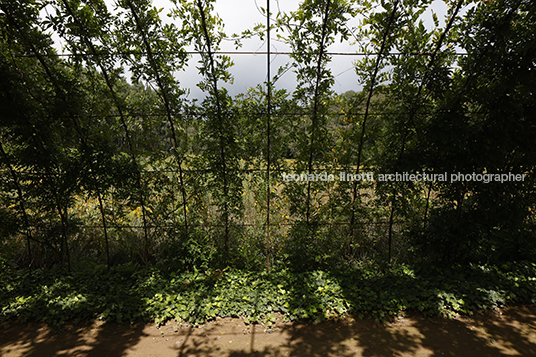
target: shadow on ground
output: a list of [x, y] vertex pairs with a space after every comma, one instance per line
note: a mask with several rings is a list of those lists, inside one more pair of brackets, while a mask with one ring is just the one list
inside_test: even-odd
[[131, 326], [126, 325], [89, 323], [84, 326], [72, 326], [57, 333], [40, 324], [16, 324], [2, 331], [0, 339], [1, 357], [66, 355], [75, 357], [138, 356], [152, 357], [213, 356], [241, 357], [246, 356], [366, 356], [484, 356], [488, 357], [509, 355], [524, 356], [536, 356], [536, 306], [506, 308], [502, 312], [492, 311], [470, 317], [458, 317], [453, 319], [427, 318], [420, 316], [409, 316], [392, 323], [382, 324], [369, 320], [356, 320], [349, 318], [343, 320], [318, 323], [278, 323], [270, 328], [260, 325], [247, 325], [240, 319], [218, 319], [200, 327], [195, 328], [172, 321], [159, 328], [153, 325], [138, 324]]
[[98, 322], [88, 322], [79, 326], [68, 325], [60, 330], [53, 329], [44, 324], [36, 323], [23, 324], [18, 322], [12, 326], [5, 324], [0, 335], [0, 356], [16, 356], [35, 357], [65, 355], [75, 357], [121, 356], [128, 352], [129, 348], [139, 343], [142, 339], [148, 337], [143, 331], [145, 326], [141, 324], [129, 326], [114, 324], [105, 324]]

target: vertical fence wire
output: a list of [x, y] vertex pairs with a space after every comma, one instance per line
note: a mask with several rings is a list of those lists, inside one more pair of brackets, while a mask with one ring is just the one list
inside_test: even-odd
[[266, 171], [267, 189], [267, 203], [266, 226], [267, 239], [266, 246], [267, 264], [266, 268], [268, 273], [270, 269], [270, 198], [271, 200], [270, 193], [271, 188], [270, 183], [271, 147], [271, 143], [270, 139], [271, 133], [271, 89], [270, 50], [271, 52], [270, 44], [270, 0], [267, 0], [267, 167]]

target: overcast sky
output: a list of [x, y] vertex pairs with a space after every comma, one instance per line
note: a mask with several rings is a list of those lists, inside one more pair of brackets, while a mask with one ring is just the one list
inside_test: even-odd
[[[215, 0], [215, 10], [223, 20], [226, 34], [230, 36], [235, 33], [240, 33], [247, 29], [251, 29], [258, 23], [266, 24], [266, 19], [261, 12], [260, 7], [266, 8], [267, 0]], [[235, 66], [230, 70], [234, 78], [233, 86], [226, 85], [232, 95], [245, 92], [248, 88], [253, 87], [265, 81], [267, 72], [267, 60], [266, 55], [241, 55], [237, 54], [231, 56]], [[353, 61], [358, 58], [354, 56], [333, 56], [330, 66], [335, 79], [335, 83], [332, 89], [339, 94], [349, 90], [361, 90], [354, 69]], [[196, 85], [200, 80], [194, 65], [197, 61], [199, 56], [192, 56], [189, 70], [178, 75], [182, 87], [190, 88], [192, 97], [198, 97], [201, 93]], [[272, 13], [279, 11], [288, 13], [297, 9], [302, 1], [298, 0], [270, 0], [270, 9]], [[347, 42], [342, 43], [337, 42], [328, 48], [330, 52], [354, 53], [358, 51], [357, 46]], [[267, 51], [266, 44], [256, 39], [244, 41], [241, 51]], [[292, 91], [296, 84], [295, 76], [290, 70], [278, 81], [277, 86]], [[278, 68], [289, 62], [290, 58], [286, 55], [272, 55], [271, 60], [271, 67], [272, 75], [277, 73]], [[433, 5], [433, 9], [437, 14], [441, 22], [446, 13], [447, 8], [444, 2], [440, 0], [436, 0]], [[276, 40], [275, 35], [272, 34], [271, 51], [288, 51], [289, 49], [286, 45]], [[423, 15], [424, 23], [431, 27], [433, 23], [430, 10]], [[232, 42], [222, 43], [222, 51], [234, 51], [234, 46]], [[153, 0], [157, 8], [169, 6], [168, 0]], [[358, 19], [349, 20], [349, 25], [358, 25]]]
[[[244, 30], [251, 29], [258, 23], [266, 24], [266, 19], [260, 8], [267, 8], [266, 0], [216, 0], [215, 5], [215, 11], [223, 20], [225, 33], [229, 36], [242, 33]], [[235, 65], [230, 70], [234, 78], [233, 85], [224, 85], [232, 95], [246, 92], [248, 88], [253, 87], [266, 81], [267, 77], [267, 55], [252, 55], [236, 54], [231, 56]], [[336, 82], [334, 88], [337, 92], [343, 92], [352, 89], [356, 89], [357, 83], [352, 71], [352, 57], [342, 57], [333, 58], [333, 72], [336, 77]], [[200, 57], [194, 55], [189, 70], [178, 75], [181, 85], [186, 88], [190, 88], [192, 97], [197, 97], [202, 94], [196, 86], [199, 81], [199, 76], [193, 64], [197, 62]], [[270, 10], [273, 14], [278, 11], [289, 13], [299, 7], [300, 0], [270, 0]], [[244, 40], [239, 51], [267, 52], [266, 42], [262, 42], [257, 38]], [[295, 76], [292, 71], [288, 71], [277, 83], [277, 87], [287, 89], [292, 92], [296, 84]], [[288, 55], [271, 55], [271, 67], [272, 77], [280, 67], [291, 61]], [[291, 50], [285, 44], [277, 40], [272, 32], [271, 41], [271, 52], [282, 52]], [[348, 44], [338, 44], [330, 47], [330, 51], [351, 52], [356, 50]], [[221, 51], [235, 51], [233, 41], [224, 41], [221, 45]], [[165, 0], [153, 0], [157, 8], [166, 7], [169, 2]]]
[[[215, 10], [224, 22], [224, 31], [229, 36], [236, 33], [241, 33], [247, 29], [251, 29], [258, 23], [266, 24], [266, 19], [261, 12], [260, 7], [266, 8], [267, 0], [215, 0]], [[266, 81], [267, 77], [267, 55], [255, 55], [235, 54], [230, 56], [235, 64], [230, 70], [234, 78], [234, 83], [224, 85], [232, 95], [246, 92], [248, 88], [253, 87]], [[353, 63], [358, 57], [352, 56], [333, 56], [330, 67], [335, 78], [335, 83], [332, 89], [339, 94], [349, 90], [360, 91], [360, 87], [355, 73]], [[196, 68], [199, 59], [199, 55], [191, 55], [188, 70], [176, 74], [182, 88], [189, 88], [191, 98], [199, 98], [204, 96], [196, 85], [201, 79]], [[269, 0], [272, 14], [278, 11], [287, 13], [297, 9], [301, 0]], [[243, 41], [243, 46], [239, 51], [267, 51], [266, 43], [261, 42], [258, 38]], [[289, 70], [275, 85], [279, 88], [285, 88], [290, 91], [294, 90], [296, 83], [295, 75]], [[173, 5], [170, 0], [153, 0], [153, 5], [158, 9], [165, 8], [160, 14], [164, 22], [173, 21], [167, 14]], [[342, 43], [337, 42], [327, 49], [332, 52], [354, 53], [358, 51], [357, 46], [347, 42]], [[280, 67], [291, 61], [288, 55], [271, 55], [271, 65], [272, 77]], [[442, 25], [447, 8], [443, 0], [435, 0], [432, 7], [437, 14]], [[287, 46], [275, 38], [275, 34], [272, 32], [271, 51], [290, 51]], [[235, 51], [233, 41], [224, 41], [221, 46], [221, 51]], [[431, 27], [433, 23], [431, 19], [431, 13], [429, 10], [423, 17], [426, 25]], [[109, 5], [111, 11], [114, 7], [115, 0], [105, 0]], [[352, 19], [348, 22], [350, 26], [358, 24], [358, 19]]]

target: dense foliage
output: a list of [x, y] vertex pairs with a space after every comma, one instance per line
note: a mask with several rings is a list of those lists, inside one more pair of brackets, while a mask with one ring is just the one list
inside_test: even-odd
[[[214, 11], [214, 0], [172, 0], [167, 22], [149, 0], [117, 0], [113, 6], [102, 0], [18, 0], [0, 2], [0, 260], [8, 271], [2, 277], [2, 318], [20, 317], [59, 322], [74, 318], [99, 317], [120, 320], [181, 318], [196, 323], [215, 316], [241, 315], [269, 321], [271, 312], [280, 312], [289, 318], [307, 318], [363, 312], [379, 317], [409, 309], [431, 312], [465, 312], [510, 302], [533, 303], [534, 294], [536, 151], [532, 141], [536, 134], [536, 4], [527, 0], [450, 1], [442, 24], [431, 1], [304, 0], [295, 12], [274, 14], [270, 32], [291, 49], [290, 63], [265, 82], [233, 98], [225, 88], [231, 81], [232, 58], [217, 53], [226, 37], [222, 21]], [[356, 91], [334, 94], [329, 46], [338, 41], [356, 44]], [[176, 76], [190, 65], [198, 68], [203, 99], [191, 98]], [[292, 92], [274, 86], [287, 70], [295, 71], [298, 87]], [[433, 180], [381, 180], [397, 173], [437, 175]], [[266, 36], [267, 27], [260, 24], [232, 40]], [[59, 56], [52, 39], [60, 38], [69, 56]], [[287, 174], [321, 178], [317, 180], [289, 180]], [[435, 25], [424, 24], [423, 14], [430, 14]], [[445, 267], [420, 274], [422, 266]], [[187, 51], [197, 52], [197, 64]], [[349, 174], [361, 179], [344, 180]]]
[[532, 304], [536, 302], [536, 266], [532, 263], [517, 263], [501, 266], [485, 266], [455, 267], [446, 269], [414, 270], [404, 265], [385, 273], [371, 267], [326, 272], [319, 270], [297, 273], [287, 271], [271, 272], [246, 272], [233, 269], [227, 270], [194, 271], [187, 273], [168, 272], [157, 268], [145, 269], [132, 265], [126, 265], [108, 270], [102, 267], [65, 276], [43, 271], [32, 276], [25, 273], [13, 275], [4, 273], [2, 277], [6, 283], [1, 289], [1, 320], [17, 319], [21, 321], [34, 320], [59, 325], [91, 318], [120, 323], [144, 320], [154, 321], [158, 324], [172, 319], [198, 325], [216, 317], [242, 317], [247, 322], [271, 325], [277, 318], [321, 321], [326, 319], [345, 318], [350, 314], [360, 318], [369, 317], [382, 321], [404, 316], [407, 311], [417, 311], [429, 316], [442, 316], [451, 317], [457, 314], [469, 314], [482, 309], [494, 309], [509, 304]]

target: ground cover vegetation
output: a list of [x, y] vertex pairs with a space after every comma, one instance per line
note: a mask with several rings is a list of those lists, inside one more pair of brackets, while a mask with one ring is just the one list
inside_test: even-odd
[[[289, 64], [267, 81], [237, 96], [229, 95], [231, 57], [217, 53], [227, 36], [211, 1], [171, 0], [170, 22], [162, 23], [163, 12], [147, 0], [119, 0], [112, 5], [100, 0], [0, 0], [0, 279], [0, 320], [38, 320], [60, 325], [68, 321], [91, 318], [122, 322], [176, 319], [198, 324], [217, 316], [242, 316], [253, 322], [272, 323], [280, 313], [287, 319], [324, 319], [354, 314], [383, 320], [413, 310], [449, 316], [509, 304], [533, 303], [536, 298], [535, 231], [536, 99], [536, 5], [529, 1], [448, 1], [446, 18], [439, 20], [430, 1], [394, 1], [306, 0], [292, 13], [272, 13], [271, 21], [232, 37], [237, 43], [251, 37], [274, 37], [290, 46]], [[329, 46], [336, 41], [356, 43], [356, 91], [334, 94]], [[189, 66], [198, 66], [204, 99], [191, 99], [176, 75]], [[524, 179], [501, 182], [450, 178], [455, 174], [513, 174]], [[379, 180], [380, 175], [400, 173], [447, 175], [445, 180]], [[278, 79], [291, 69], [297, 74], [297, 88], [293, 92], [276, 87]], [[284, 174], [311, 176], [333, 175], [333, 180], [288, 180]], [[59, 56], [52, 37], [60, 37], [68, 56]], [[340, 175], [371, 176], [376, 180], [343, 180]], [[421, 15], [431, 12], [434, 26], [425, 26]], [[360, 19], [359, 26], [349, 26], [349, 19]], [[196, 51], [197, 64], [188, 52]]]

